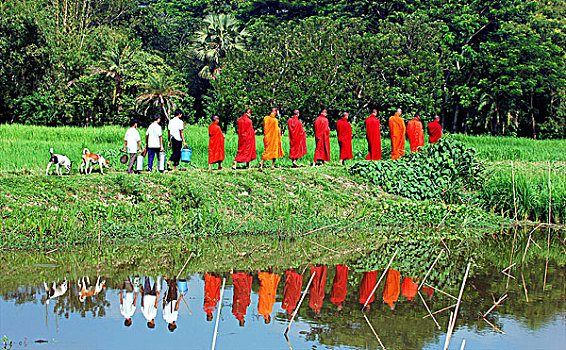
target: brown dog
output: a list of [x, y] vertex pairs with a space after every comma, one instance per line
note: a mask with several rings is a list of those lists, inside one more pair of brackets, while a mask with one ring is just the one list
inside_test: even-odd
[[[81, 173], [90, 174], [95, 164], [98, 164], [100, 168], [101, 174], [104, 174], [103, 168], [109, 168], [108, 161], [109, 160], [105, 160], [103, 156], [99, 154], [91, 153], [86, 147], [83, 151], [81, 169]], [[92, 167], [91, 165], [92, 162]]]

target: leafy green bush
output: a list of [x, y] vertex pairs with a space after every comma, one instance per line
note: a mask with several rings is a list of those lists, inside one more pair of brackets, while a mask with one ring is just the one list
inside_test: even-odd
[[355, 163], [350, 167], [350, 171], [365, 178], [371, 182], [382, 187], [386, 192], [417, 200], [435, 199], [439, 198], [449, 203], [463, 202], [464, 199], [469, 197], [470, 191], [480, 189], [485, 177], [485, 168], [483, 162], [478, 159], [475, 149], [469, 148], [460, 142], [447, 138], [443, 138], [437, 143], [397, 160], [377, 161], [363, 161]]

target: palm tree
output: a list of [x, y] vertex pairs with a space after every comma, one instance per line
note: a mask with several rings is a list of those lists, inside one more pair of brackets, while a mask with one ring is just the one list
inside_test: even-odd
[[115, 84], [113, 93], [112, 104], [115, 105], [116, 100], [122, 92], [122, 83], [129, 69], [135, 62], [135, 50], [130, 49], [129, 45], [127, 45], [121, 50], [114, 48], [103, 52], [101, 61], [98, 67], [93, 68], [92, 74], [103, 74], [114, 80]]
[[168, 121], [172, 109], [176, 108], [175, 100], [180, 100], [182, 97], [188, 95], [179, 89], [181, 84], [175, 83], [174, 79], [163, 73], [153, 73], [148, 76], [148, 80], [145, 87], [146, 91], [136, 98], [136, 102], [141, 105], [147, 105], [147, 106], [144, 112], [145, 115], [151, 106], [157, 107], [161, 106], [164, 114]]
[[206, 64], [198, 74], [205, 79], [214, 79], [221, 68], [220, 63], [221, 59], [231, 52], [244, 51], [246, 42], [250, 34], [245, 28], [241, 29], [238, 20], [232, 15], [221, 14], [219, 15], [209, 14], [203, 20], [204, 24], [203, 28], [196, 32], [191, 47], [197, 58]]

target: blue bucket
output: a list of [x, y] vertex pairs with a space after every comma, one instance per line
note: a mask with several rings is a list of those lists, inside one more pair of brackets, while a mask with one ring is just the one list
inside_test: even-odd
[[181, 150], [181, 161], [184, 162], [191, 162], [192, 153], [192, 149], [189, 145], [188, 148], [184, 149]]
[[188, 289], [187, 280], [183, 279], [179, 279], [181, 280], [177, 280], [177, 287], [178, 291], [182, 294], [184, 294], [188, 292]]

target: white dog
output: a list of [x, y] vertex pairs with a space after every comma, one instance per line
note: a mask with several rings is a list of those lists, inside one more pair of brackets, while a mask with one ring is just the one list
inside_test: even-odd
[[49, 170], [52, 164], [55, 164], [56, 168], [56, 171], [57, 175], [62, 175], [62, 169], [63, 167], [67, 169], [67, 174], [69, 174], [71, 170], [72, 164], [72, 163], [69, 158], [63, 155], [58, 154], [54, 154], [53, 148], [50, 148], [50, 158], [46, 171], [46, 175], [50, 174], [49, 173]]
[[[104, 167], [109, 168], [108, 161], [109, 160], [105, 160], [103, 156], [99, 154], [91, 153], [86, 147], [83, 151], [81, 168], [80, 172], [86, 174], [90, 174], [95, 164], [98, 164], [100, 168], [101, 174], [104, 174], [103, 169]], [[89, 171], [89, 166], [91, 167]], [[92, 167], [91, 165], [92, 162]]]
[[54, 281], [51, 287], [47, 287], [49, 286], [44, 282], [44, 286], [45, 290], [47, 293], [47, 298], [46, 303], [48, 304], [51, 299], [55, 299], [63, 295], [67, 292], [68, 288], [68, 281], [65, 279], [63, 283], [59, 285], [57, 285]]

